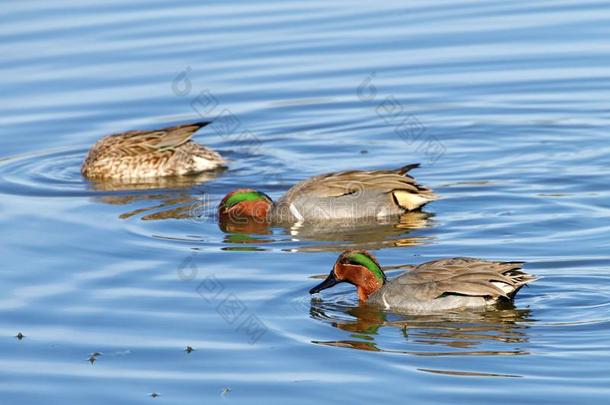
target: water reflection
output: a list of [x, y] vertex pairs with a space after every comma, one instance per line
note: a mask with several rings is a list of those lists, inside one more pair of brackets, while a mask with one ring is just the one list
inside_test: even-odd
[[[256, 246], [260, 244], [266, 244], [274, 241], [271, 239], [267, 239], [260, 237], [256, 237], [250, 234], [246, 233], [235, 233], [233, 234], [229, 234], [223, 239], [224, 243], [231, 244], [232, 246], [223, 247], [221, 250], [228, 251], [263, 251], [266, 249]], [[268, 231], [269, 235], [272, 232]]]
[[89, 181], [88, 183], [91, 189], [95, 191], [117, 191], [140, 190], [171, 189], [186, 189], [194, 186], [217, 178], [224, 170], [216, 170], [188, 176], [173, 176], [153, 178], [135, 179], [120, 180], [116, 179], [110, 179], [103, 181]]
[[197, 192], [196, 195], [190, 190], [194, 187], [216, 178], [222, 171], [213, 171], [190, 176], [179, 176], [121, 181], [112, 179], [107, 181], [92, 181], [88, 183], [91, 190], [98, 192], [118, 192], [94, 197], [97, 201], [113, 205], [125, 205], [145, 202], [146, 206], [131, 210], [120, 214], [118, 218], [125, 219], [142, 214], [141, 220], [188, 219], [196, 220], [206, 215], [208, 211], [213, 210], [205, 193]]
[[[276, 228], [292, 242], [307, 241], [322, 242], [313, 245], [301, 246], [289, 250], [302, 252], [335, 251], [341, 251], [352, 248], [369, 249], [373, 250], [388, 247], [411, 246], [425, 242], [429, 238], [421, 236], [407, 236], [410, 232], [430, 226], [430, 218], [434, 215], [424, 212], [416, 211], [405, 213], [398, 217], [386, 218], [382, 220], [365, 220], [345, 222], [331, 222], [311, 224], [296, 224], [290, 227], [282, 227]], [[270, 224], [264, 221], [241, 219], [237, 222], [222, 218], [219, 222], [220, 229], [226, 233], [236, 233], [242, 235], [236, 243], [244, 243], [243, 234], [249, 234], [268, 235], [272, 234]], [[232, 239], [227, 237], [224, 242], [235, 243]], [[253, 238], [253, 242], [257, 242], [261, 239]]]
[[[311, 299], [310, 316], [314, 319], [321, 321], [348, 333], [349, 338], [335, 341], [312, 341], [317, 344], [371, 351], [378, 351], [427, 356], [472, 355], [519, 355], [530, 354], [521, 347], [529, 341], [527, 333], [530, 324], [533, 320], [529, 309], [518, 309], [509, 301], [493, 308], [433, 314], [398, 314], [386, 312], [374, 307], [364, 304], [329, 303], [316, 299]], [[382, 347], [377, 338], [385, 327], [383, 342], [387, 342], [387, 335], [392, 333], [392, 329], [398, 332], [409, 349], [389, 347]], [[447, 349], [442, 351], [430, 348], [441, 346]]]
[[[268, 235], [272, 233], [270, 225], [267, 221], [254, 218], [241, 218], [232, 220], [226, 216], [219, 216], [219, 228], [224, 232], [230, 234], [236, 234], [240, 235], [249, 234]], [[224, 240], [231, 244], [231, 238], [228, 237]], [[241, 240], [237, 243], [243, 243]], [[256, 240], [256, 237], [251, 239]]]

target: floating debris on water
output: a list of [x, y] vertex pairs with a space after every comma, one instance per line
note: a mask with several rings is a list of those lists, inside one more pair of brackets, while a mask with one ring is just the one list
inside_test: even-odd
[[102, 353], [96, 351], [91, 353], [90, 354], [87, 360], [88, 361], [93, 365], [98, 359], [96, 358], [102, 355]]

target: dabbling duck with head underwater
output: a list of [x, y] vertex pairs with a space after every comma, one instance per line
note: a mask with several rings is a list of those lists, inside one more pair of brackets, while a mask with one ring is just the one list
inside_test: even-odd
[[218, 153], [190, 140], [195, 132], [211, 122], [200, 122], [155, 130], [141, 131], [142, 130], [129, 131], [104, 137], [92, 146], [82, 165], [81, 170], [82, 175], [90, 179], [103, 180], [111, 179], [118, 180], [126, 180], [195, 174], [220, 168], [225, 166], [226, 162]]
[[355, 220], [365, 218], [381, 218], [419, 209], [424, 205], [438, 198], [430, 189], [417, 183], [407, 172], [420, 166], [417, 164], [412, 164], [393, 170], [373, 170], [369, 171], [355, 170], [324, 174], [307, 179], [293, 186], [275, 203], [264, 193], [251, 189], [238, 189], [225, 196], [219, 205], [218, 209], [220, 218], [252, 218], [278, 224], [287, 223], [341, 220]]

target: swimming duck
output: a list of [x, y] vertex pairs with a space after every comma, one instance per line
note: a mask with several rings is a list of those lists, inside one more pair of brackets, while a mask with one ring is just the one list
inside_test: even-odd
[[347, 250], [340, 255], [327, 278], [321, 283], [309, 291], [312, 295], [342, 282], [347, 282], [356, 286], [359, 300], [386, 309], [410, 312], [430, 312], [464, 308], [482, 307], [494, 304], [503, 299], [511, 300], [522, 287], [537, 278], [521, 270], [524, 262], [497, 262], [465, 257], [436, 260], [413, 266], [411, 271], [405, 273], [390, 281], [387, 280], [382, 268], [376, 258], [366, 250]]
[[219, 215], [221, 219], [253, 218], [278, 224], [335, 220], [350, 220], [368, 218], [380, 218], [394, 215], [398, 216], [404, 212], [416, 210], [437, 197], [429, 188], [418, 184], [407, 172], [420, 166], [417, 164], [411, 164], [397, 169], [368, 171], [354, 170], [319, 175], [303, 181], [293, 186], [275, 203], [264, 193], [251, 189], [238, 189], [226, 195], [219, 205]]
[[194, 174], [222, 167], [226, 162], [218, 153], [192, 141], [191, 138], [196, 131], [210, 123], [208, 122], [199, 122], [149, 131], [130, 131], [107, 136], [97, 142], [90, 150], [81, 168], [81, 172], [85, 177], [93, 179], [129, 179]]

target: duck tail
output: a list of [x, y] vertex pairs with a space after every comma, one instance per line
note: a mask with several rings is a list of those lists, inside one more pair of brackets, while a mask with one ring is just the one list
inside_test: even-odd
[[182, 129], [191, 133], [194, 133], [200, 129], [212, 123], [212, 121], [197, 121], [199, 122], [194, 122], [186, 124], [178, 125], [174, 127], [167, 128], [165, 129], [169, 131], [176, 130], [180, 130]]
[[505, 291], [507, 296], [512, 300], [519, 290], [524, 286], [539, 279], [539, 278], [528, 273], [523, 271], [522, 267], [525, 262], [506, 262], [501, 264], [506, 265], [507, 270], [503, 272], [503, 275], [509, 279], [512, 283], [512, 285], [508, 284], [505, 284], [499, 288], [501, 288]]
[[397, 170], [398, 174], [403, 175], [407, 174], [410, 170], [415, 169], [420, 167], [420, 163], [412, 163], [414, 164], [409, 164], [402, 167]]
[[191, 126], [189, 125], [196, 126], [198, 130], [199, 129], [204, 127], [212, 123], [212, 121], [198, 121], [200, 122], [195, 122], [191, 124], [186, 125], [189, 126]]
[[211, 123], [209, 122], [202, 121], [198, 122], [171, 127], [161, 130], [162, 135], [158, 139], [151, 147], [162, 150], [165, 149], [173, 149], [189, 141], [199, 129]]

